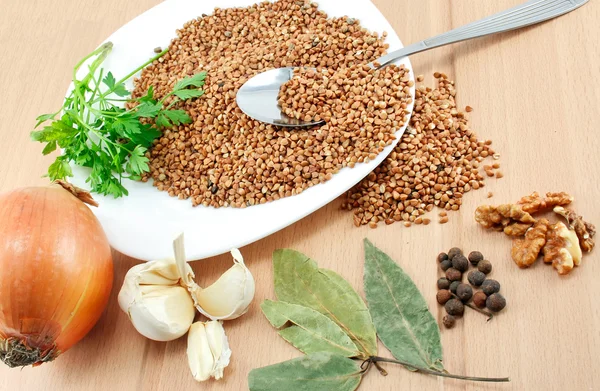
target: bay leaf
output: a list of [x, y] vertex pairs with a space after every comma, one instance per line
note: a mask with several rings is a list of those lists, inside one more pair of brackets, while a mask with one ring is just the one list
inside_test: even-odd
[[274, 251], [273, 255], [275, 291], [279, 300], [308, 307], [321, 313], [336, 323], [353, 341], [361, 353], [360, 357], [364, 358], [377, 355], [377, 340], [374, 324], [364, 302], [348, 282], [333, 271], [318, 268], [316, 262], [300, 252], [288, 249]]
[[360, 355], [356, 346], [352, 341], [337, 324], [324, 315], [310, 308], [294, 304], [266, 300], [260, 305], [263, 312], [271, 324], [278, 329], [279, 335], [304, 353], [328, 352], [348, 357], [354, 357]]
[[252, 370], [249, 375], [249, 391], [279, 391], [283, 390], [304, 391], [353, 391], [359, 386], [361, 379], [360, 363], [340, 355], [324, 352], [320, 352], [265, 367]]
[[420, 367], [439, 371], [443, 370], [442, 359], [442, 349], [438, 325], [429, 310], [425, 300], [409, 276], [387, 255], [374, 246], [371, 242], [365, 239], [365, 266], [364, 279], [365, 291], [369, 309], [379, 337], [383, 343], [391, 352], [396, 359]]

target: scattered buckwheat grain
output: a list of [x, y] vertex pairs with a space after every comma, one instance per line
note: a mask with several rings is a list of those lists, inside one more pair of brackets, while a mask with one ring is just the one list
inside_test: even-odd
[[446, 75], [436, 72], [434, 75], [439, 85], [434, 89], [421, 86], [417, 87], [415, 104], [409, 127], [396, 147], [384, 162], [345, 195], [341, 208], [354, 212], [354, 225], [359, 226], [381, 221], [403, 221], [407, 226], [435, 207], [443, 208], [444, 212], [440, 214], [439, 222], [444, 225], [449, 219], [444, 211], [460, 209], [463, 195], [472, 190], [481, 189], [484, 185], [484, 177], [475, 167], [486, 158], [495, 154], [491, 147], [491, 141], [479, 141], [469, 126], [464, 114], [457, 109], [455, 98], [456, 92], [453, 81], [448, 80]]

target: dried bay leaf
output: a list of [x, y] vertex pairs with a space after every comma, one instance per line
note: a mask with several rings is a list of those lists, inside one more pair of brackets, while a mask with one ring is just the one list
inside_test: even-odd
[[269, 321], [275, 328], [279, 329], [279, 335], [303, 352], [307, 354], [319, 352], [327, 352], [341, 355], [347, 357], [354, 357], [360, 355], [356, 346], [338, 325], [324, 315], [310, 308], [294, 304], [266, 300], [261, 305], [262, 310]]
[[353, 391], [359, 386], [361, 379], [360, 363], [340, 355], [324, 352], [320, 352], [261, 368], [252, 370], [249, 375], [249, 391], [279, 391], [283, 390], [304, 391]]
[[278, 300], [307, 307], [319, 312], [331, 319], [347, 334], [361, 352], [360, 357], [364, 358], [377, 355], [377, 344], [375, 327], [365, 303], [347, 281], [332, 271], [318, 268], [316, 262], [300, 252], [288, 249], [276, 250], [273, 255], [275, 290]]
[[409, 276], [388, 256], [377, 248], [365, 238], [365, 270], [364, 277], [365, 291], [369, 309], [379, 337], [396, 359], [420, 367], [439, 371], [443, 371], [442, 358], [442, 349], [438, 325], [429, 310], [425, 300]]

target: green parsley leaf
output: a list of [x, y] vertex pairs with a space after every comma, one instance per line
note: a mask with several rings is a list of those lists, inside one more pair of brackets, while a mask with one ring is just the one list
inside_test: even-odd
[[150, 86], [145, 96], [143, 96], [139, 98], [138, 99], [139, 102], [147, 102], [154, 103], [158, 102], [154, 99], [154, 90], [153, 86]]
[[191, 119], [187, 113], [183, 110], [166, 110], [162, 112], [166, 117], [176, 125], [185, 124], [191, 123]]
[[57, 114], [58, 113], [54, 113], [50, 114], [45, 114], [41, 115], [36, 118], [37, 122], [34, 128], [36, 128], [43, 123], [51, 119], [54, 119]]
[[57, 149], [57, 145], [56, 141], [51, 141], [53, 142], [49, 142], [42, 151], [43, 155], [47, 155], [51, 153]]
[[138, 145], [132, 152], [126, 165], [126, 171], [133, 175], [139, 175], [145, 172], [149, 172], [148, 159], [145, 155], [147, 149]]
[[141, 132], [139, 120], [131, 115], [117, 116], [112, 124], [113, 129], [122, 137], [129, 137], [133, 134], [136, 134]]
[[62, 119], [57, 121], [53, 121], [50, 126], [45, 126], [42, 130], [38, 131], [33, 131], [29, 134], [33, 141], [46, 142], [57, 141], [73, 136], [77, 133], [77, 129], [73, 128], [69, 123]]
[[182, 89], [184, 90], [179, 90], [174, 92], [174, 94], [178, 97], [183, 100], [200, 97], [200, 96], [204, 95], [204, 91], [202, 90], [186, 89]]
[[63, 179], [67, 177], [72, 177], [73, 175], [71, 168], [64, 155], [57, 158], [54, 163], [51, 164], [48, 169], [48, 175], [51, 180]]
[[135, 113], [138, 118], [152, 118], [156, 116], [160, 112], [162, 108], [162, 103], [155, 103], [148, 101], [142, 101], [139, 105], [135, 107]]
[[114, 88], [116, 81], [112, 72], [108, 72], [104, 79], [102, 80], [105, 85], [110, 89]]
[[171, 127], [172, 125], [170, 121], [166, 115], [165, 116], [165, 111], [161, 111], [158, 115], [155, 120], [155, 123], [158, 127], [167, 128]]
[[109, 87], [109, 91], [121, 97], [128, 96], [130, 95], [130, 93], [126, 88], [123, 82], [117, 85], [115, 85], [116, 81], [112, 72], [108, 72], [108, 73], [103, 80], [102, 80], [105, 85]]
[[152, 145], [154, 140], [161, 136], [162, 133], [157, 129], [148, 124], [140, 124], [140, 132], [135, 134], [131, 134], [129, 135], [131, 142], [137, 145], [141, 145], [148, 148]]
[[190, 86], [197, 87], [201, 87], [204, 85], [207, 72], [204, 71], [196, 74], [190, 77], [186, 77], [178, 81], [175, 85], [173, 89], [174, 91], [178, 91]]

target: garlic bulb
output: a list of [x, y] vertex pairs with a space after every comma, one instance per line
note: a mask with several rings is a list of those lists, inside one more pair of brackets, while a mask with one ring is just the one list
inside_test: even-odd
[[[231, 251], [234, 260], [234, 265], [219, 278], [216, 282], [204, 289], [197, 285], [190, 276], [186, 277], [182, 280], [187, 287], [194, 301], [196, 307], [198, 311], [207, 317], [213, 320], [228, 320], [235, 319], [246, 313], [255, 293], [255, 282], [252, 275], [244, 263], [243, 258], [239, 250], [235, 249]], [[174, 244], [174, 248], [176, 261], [180, 270], [183, 271], [186, 265], [189, 267], [185, 261], [185, 256], [183, 244], [183, 240], [178, 238]]]
[[[170, 341], [181, 337], [189, 330], [195, 315], [194, 304], [186, 288], [180, 285], [180, 272], [175, 262], [168, 260], [160, 260], [137, 265], [130, 269], [125, 277], [124, 283], [118, 297], [119, 304], [122, 310], [128, 314], [134, 326], [139, 333], [150, 339], [158, 341]], [[187, 279], [194, 275], [191, 269], [187, 263], [183, 269]]]
[[[246, 312], [254, 296], [255, 286], [253, 277], [244, 264], [241, 253], [236, 249], [231, 251], [235, 264], [213, 284], [204, 290], [194, 280], [195, 276], [185, 257], [183, 234], [174, 241], [175, 261], [171, 260], [153, 261], [135, 266], [128, 271], [118, 298], [121, 309], [128, 314], [132, 323], [138, 332], [148, 338], [158, 341], [171, 341], [184, 335], [193, 323], [196, 309], [212, 320], [235, 319]], [[217, 322], [208, 322], [205, 327], [208, 332], [212, 351], [229, 350], [226, 340], [219, 342], [219, 337], [211, 337], [211, 335], [221, 335], [217, 329], [223, 327]], [[195, 333], [203, 332], [196, 329]]]
[[229, 364], [231, 353], [225, 333], [221, 322], [217, 321], [210, 321], [205, 323], [201, 322], [194, 323], [189, 330], [187, 351], [188, 363], [193, 376], [196, 381], [205, 381], [212, 377], [218, 380], [222, 378], [224, 368]]

